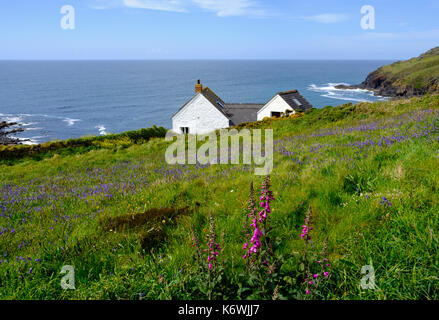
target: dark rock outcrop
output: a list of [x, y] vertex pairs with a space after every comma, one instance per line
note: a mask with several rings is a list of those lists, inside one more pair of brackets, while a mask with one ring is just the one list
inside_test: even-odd
[[8, 129], [18, 126], [18, 123], [9, 123], [5, 121], [1, 121], [0, 124], [0, 145], [14, 145], [21, 144], [21, 140], [10, 136], [13, 134], [19, 133], [25, 131], [21, 128], [10, 129], [12, 130], [8, 131]]
[[411, 59], [407, 61], [399, 61], [387, 66], [382, 67], [370, 73], [362, 84], [352, 86], [340, 85], [336, 86], [337, 89], [364, 89], [373, 91], [375, 95], [390, 97], [408, 97], [419, 96], [431, 93], [439, 93], [439, 46], [427, 52], [416, 58]]

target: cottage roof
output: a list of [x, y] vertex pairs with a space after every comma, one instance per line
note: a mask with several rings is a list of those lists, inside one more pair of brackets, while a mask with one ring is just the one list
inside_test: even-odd
[[230, 104], [225, 104], [225, 110], [231, 122], [231, 125], [237, 125], [246, 122], [257, 122], [257, 113], [265, 104], [256, 104], [234, 103]]
[[292, 90], [290, 91], [286, 91], [277, 93], [276, 95], [278, 95], [282, 97], [289, 106], [293, 109], [297, 111], [303, 112], [312, 109], [312, 105], [296, 90]]

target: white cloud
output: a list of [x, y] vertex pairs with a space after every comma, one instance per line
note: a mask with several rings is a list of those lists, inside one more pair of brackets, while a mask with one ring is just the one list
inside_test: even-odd
[[156, 0], [123, 0], [124, 6], [131, 8], [136, 8], [154, 10], [164, 11], [179, 12], [187, 12], [185, 5], [182, 1], [174, 0], [160, 0], [162, 1]]
[[120, 7], [122, 3], [121, 0], [91, 0], [91, 2], [90, 6], [92, 9], [99, 10], [104, 10], [116, 7]]
[[200, 8], [207, 11], [215, 12], [219, 17], [236, 16], [242, 16], [246, 15], [253, 16], [264, 16], [265, 12], [260, 8], [258, 3], [254, 0], [95, 0], [91, 6], [94, 9], [105, 9], [117, 7], [123, 7], [152, 10], [176, 12], [188, 12], [192, 9], [196, 8]]
[[250, 0], [193, 0], [193, 2], [202, 8], [211, 11], [216, 12], [217, 15], [221, 17], [231, 16], [254, 15], [263, 15], [264, 13], [262, 9], [258, 9], [257, 5], [254, 1]]
[[303, 19], [315, 22], [328, 24], [333, 23], [338, 23], [344, 21], [348, 19], [348, 15], [342, 14], [338, 14], [324, 13], [326, 14], [312, 15], [314, 16], [303, 17]]

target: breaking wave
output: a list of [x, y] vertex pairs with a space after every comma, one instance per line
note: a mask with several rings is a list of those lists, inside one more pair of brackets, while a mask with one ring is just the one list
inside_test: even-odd
[[107, 135], [106, 129], [104, 125], [97, 125], [99, 126], [94, 127], [98, 129], [100, 135]]
[[76, 123], [75, 122], [81, 121], [80, 119], [76, 119], [66, 118], [61, 121], [68, 123], [67, 124], [68, 126], [72, 126]]
[[62, 123], [68, 127], [73, 127], [76, 122], [83, 121], [80, 119], [74, 119], [66, 117], [43, 114], [9, 114], [0, 113], [0, 121], [5, 121], [11, 123], [16, 123], [25, 130], [23, 132], [13, 137], [21, 140], [23, 144], [37, 144], [49, 140], [51, 128], [60, 128], [59, 124]]
[[369, 90], [363, 89], [337, 89], [336, 86], [341, 85], [351, 85], [346, 83], [328, 83], [325, 85], [319, 86], [315, 84], [311, 84], [308, 88], [309, 91], [320, 93], [322, 97], [340, 100], [356, 102], [366, 102], [383, 101], [388, 99], [380, 96], [375, 96], [373, 92]]

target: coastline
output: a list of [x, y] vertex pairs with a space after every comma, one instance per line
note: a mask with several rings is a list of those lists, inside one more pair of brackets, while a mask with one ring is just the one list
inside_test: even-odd
[[[354, 103], [367, 102], [372, 103], [378, 101], [385, 101], [389, 99], [389, 97], [382, 96], [377, 94], [376, 90], [373, 90], [355, 86], [344, 83], [329, 83], [319, 86], [312, 84], [307, 87], [308, 91], [319, 93], [323, 97], [340, 101], [332, 106], [336, 107], [348, 102]], [[85, 134], [79, 137], [73, 137], [65, 139], [54, 139], [43, 141], [39, 141], [43, 136], [24, 137], [10, 136], [11, 140], [10, 144], [4, 144], [0, 143], [0, 145], [12, 146], [17, 145], [40, 145], [57, 141], [63, 141], [73, 139], [79, 139], [89, 137], [103, 137], [108, 135], [107, 129], [102, 125], [97, 125], [93, 128], [98, 130], [98, 134]], [[30, 114], [20, 114], [15, 116], [10, 114], [6, 115], [0, 113], [0, 116], [8, 116], [4, 118], [7, 120], [12, 117], [16, 120], [18, 126], [20, 126], [24, 128], [23, 132], [35, 131], [35, 128], [27, 128], [30, 124], [35, 124], [22, 119], [23, 116], [33, 116]], [[47, 117], [59, 119], [64, 122], [67, 123], [68, 127], [72, 127], [81, 120], [61, 117], [52, 115]], [[373, 96], [379, 99], [377, 100], [368, 99], [372, 96]], [[120, 133], [122, 134], [131, 130], [127, 130]]]
[[[220, 61], [193, 61], [151, 62], [150, 61], [106, 62], [93, 63], [87, 62], [67, 62], [62, 64], [49, 62], [26, 62], [2, 63], [0, 79], [4, 79], [6, 84], [0, 88], [1, 103], [0, 110], [0, 119], [15, 117], [25, 130], [19, 137], [29, 138], [34, 143], [42, 143], [55, 140], [62, 140], [103, 133], [119, 133], [144, 127], [149, 127], [154, 124], [165, 127], [171, 127], [171, 117], [189, 98], [193, 81], [200, 77], [216, 88], [218, 94], [233, 102], [259, 103], [272, 97], [272, 93], [297, 89], [315, 108], [322, 108], [329, 105], [335, 106], [346, 102], [369, 101], [376, 101], [376, 98], [364, 93], [346, 92], [336, 92], [335, 95], [323, 90], [309, 90], [313, 83], [319, 88], [328, 87], [328, 82], [346, 82], [352, 84], [360, 82], [372, 70], [389, 62], [389, 60], [363, 61], [348, 61], [344, 60], [330, 61], [279, 61], [275, 60], [261, 61]], [[29, 70], [33, 70], [37, 85], [30, 87], [24, 86], [28, 78]], [[57, 81], [58, 74], [71, 74], [71, 78]], [[19, 99], [16, 98], [21, 92], [27, 93]]]
[[400, 97], [411, 98], [439, 92], [439, 88], [438, 71], [437, 67], [439, 64], [439, 47], [436, 47], [416, 57], [403, 61], [398, 61], [388, 65], [383, 66], [370, 73], [363, 82], [357, 85], [340, 85], [336, 87], [339, 89], [364, 89], [372, 91], [376, 95], [395, 98]]
[[[390, 98], [379, 94], [377, 91], [370, 89], [344, 83], [328, 83], [328, 86], [318, 86], [313, 84], [307, 89], [316, 92], [323, 93], [324, 98], [325, 97], [342, 101], [347, 101], [355, 103], [364, 102], [386, 101]], [[374, 97], [378, 99], [376, 100], [369, 98]]]

